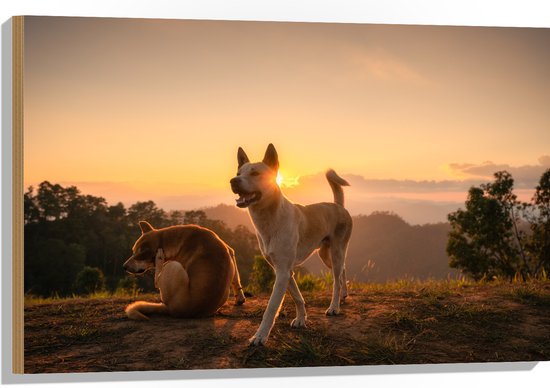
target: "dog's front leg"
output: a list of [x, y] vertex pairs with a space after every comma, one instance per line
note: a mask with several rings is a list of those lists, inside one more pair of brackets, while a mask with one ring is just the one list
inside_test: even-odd
[[155, 265], [154, 284], [155, 288], [159, 288], [158, 280], [165, 262], [165, 257], [164, 252], [162, 248], [158, 248], [155, 259]]
[[265, 311], [259, 328], [255, 334], [250, 340], [250, 345], [261, 345], [265, 344], [268, 338], [283, 301], [286, 290], [288, 286], [291, 275], [290, 270], [276, 270], [276, 277], [272, 293], [270, 297], [266, 311]]

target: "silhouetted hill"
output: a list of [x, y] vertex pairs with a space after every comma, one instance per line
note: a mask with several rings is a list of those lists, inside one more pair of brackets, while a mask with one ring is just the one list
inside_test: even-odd
[[[363, 215], [354, 217], [354, 228], [348, 251], [347, 266], [348, 279], [366, 282], [382, 282], [405, 278], [426, 279], [430, 278], [442, 279], [459, 273], [448, 267], [448, 259], [445, 249], [450, 226], [446, 223], [419, 225], [411, 226], [396, 214], [376, 212], [368, 216]], [[312, 257], [305, 265], [306, 269], [316, 274], [327, 270], [318, 257]]]
[[254, 229], [248, 213], [247, 211], [240, 209], [233, 205], [220, 204], [213, 207], [205, 207], [200, 209], [204, 212], [209, 219], [220, 220], [224, 222], [228, 227], [233, 228], [239, 225], [245, 226], [254, 232]]
[[[448, 258], [445, 250], [450, 227], [449, 223], [442, 223], [418, 225], [412, 225], [403, 220], [399, 215], [387, 212], [374, 212], [369, 215], [353, 216], [353, 232], [348, 251], [347, 266], [348, 279], [366, 282], [383, 282], [406, 278], [425, 279], [446, 279], [449, 275], [453, 276], [459, 273], [448, 266]], [[243, 225], [254, 231], [248, 212], [231, 205], [220, 204], [214, 207], [202, 208], [208, 218], [221, 220], [232, 228], [238, 225]], [[328, 270], [316, 254], [303, 265], [310, 272], [318, 275]]]

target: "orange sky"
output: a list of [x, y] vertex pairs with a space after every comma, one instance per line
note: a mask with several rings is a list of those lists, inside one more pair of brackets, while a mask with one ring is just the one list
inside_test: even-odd
[[243, 22], [84, 18], [27, 17], [25, 21], [25, 185], [47, 180], [97, 188], [95, 195], [119, 192], [119, 198], [190, 195], [233, 198], [227, 186], [236, 169], [236, 147], [243, 146], [253, 160], [260, 159], [269, 141], [279, 150], [283, 177], [310, 176], [331, 167], [342, 175], [353, 174], [369, 179], [448, 180], [473, 178], [473, 168], [491, 165], [542, 170], [550, 153], [550, 29], [398, 26], [344, 24]]

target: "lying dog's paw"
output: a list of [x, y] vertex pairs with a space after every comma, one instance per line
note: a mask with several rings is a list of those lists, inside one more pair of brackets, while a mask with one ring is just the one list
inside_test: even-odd
[[300, 318], [297, 317], [291, 322], [290, 326], [294, 328], [302, 328], [306, 327], [306, 318], [304, 317]]
[[140, 302], [135, 302], [125, 307], [125, 312], [128, 318], [132, 320], [142, 321], [146, 321], [151, 319], [150, 318], [146, 316], [139, 311], [136, 306], [138, 306]]
[[340, 309], [338, 308], [329, 307], [326, 311], [325, 314], [328, 316], [333, 316], [340, 315]]
[[157, 251], [155, 258], [156, 265], [160, 265], [162, 266], [164, 264], [165, 258], [164, 252], [162, 248], [159, 248]]
[[244, 303], [246, 299], [244, 294], [241, 288], [235, 299], [235, 305], [239, 306], [244, 304]]

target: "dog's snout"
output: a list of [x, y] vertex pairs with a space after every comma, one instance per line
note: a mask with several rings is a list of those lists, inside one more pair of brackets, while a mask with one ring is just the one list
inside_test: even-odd
[[131, 264], [132, 258], [132, 257], [130, 258], [124, 262], [123, 267], [123, 269], [127, 272], [134, 272], [134, 270]]
[[230, 180], [230, 184], [233, 190], [239, 187], [239, 183], [240, 181], [239, 177], [235, 177]]

